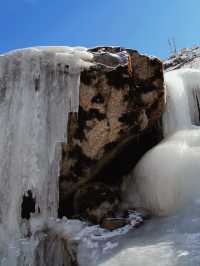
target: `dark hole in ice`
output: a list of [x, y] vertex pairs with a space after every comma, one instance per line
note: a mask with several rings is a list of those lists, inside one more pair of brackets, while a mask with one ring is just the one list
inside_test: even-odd
[[0, 86], [0, 103], [3, 102], [4, 99], [6, 94], [6, 87], [5, 86], [1, 86], [1, 83]]
[[30, 219], [31, 213], [34, 213], [35, 211], [35, 206], [36, 202], [34, 197], [33, 199], [33, 196], [31, 190], [28, 190], [26, 194], [23, 195], [23, 199], [21, 209], [21, 217], [24, 219]]
[[38, 92], [40, 87], [40, 78], [39, 77], [35, 79], [35, 91]]
[[[200, 105], [199, 100], [197, 95], [196, 94], [196, 99], [198, 111], [198, 116], [199, 122], [200, 124]], [[199, 125], [198, 123], [197, 125]]]

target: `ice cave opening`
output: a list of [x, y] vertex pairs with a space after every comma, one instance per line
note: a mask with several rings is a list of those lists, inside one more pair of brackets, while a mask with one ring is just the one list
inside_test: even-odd
[[34, 198], [33, 197], [31, 190], [28, 190], [27, 193], [24, 194], [23, 197], [21, 208], [21, 218], [24, 219], [30, 219], [31, 215], [31, 213], [35, 213], [35, 205], [36, 203]]

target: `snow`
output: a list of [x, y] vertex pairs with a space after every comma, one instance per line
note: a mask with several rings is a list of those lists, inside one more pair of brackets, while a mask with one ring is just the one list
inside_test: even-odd
[[114, 250], [111, 255], [102, 262], [101, 259], [102, 254], [98, 254], [99, 258], [97, 265], [102, 266], [141, 266], [145, 265], [152, 266], [194, 266], [199, 265], [200, 261], [199, 255], [200, 241], [200, 211], [198, 202], [194, 201], [191, 205], [171, 216], [162, 218], [155, 218], [149, 221], [143, 226], [132, 232], [124, 236], [118, 243], [118, 249], [115, 253]]
[[103, 254], [104, 254], [109, 250], [115, 248], [120, 244], [116, 242], [114, 242], [108, 241], [105, 245], [105, 247], [103, 249]]
[[99, 64], [104, 65], [108, 68], [116, 68], [121, 65], [128, 65], [129, 57], [128, 51], [124, 50], [117, 52], [114, 53], [105, 51], [103, 47], [102, 49], [94, 53], [94, 61], [98, 63]]
[[176, 54], [173, 54], [164, 62], [165, 68], [169, 71], [180, 68], [195, 68], [199, 69], [200, 63], [200, 58], [199, 60], [200, 54], [200, 47], [198, 46], [194, 46], [191, 48], [184, 48], [180, 50], [181, 51]]

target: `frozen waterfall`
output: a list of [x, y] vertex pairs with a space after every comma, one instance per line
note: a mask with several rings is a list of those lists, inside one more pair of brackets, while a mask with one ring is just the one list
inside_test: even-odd
[[[83, 48], [51, 47], [37, 47], [28, 49], [19, 50], [0, 56], [0, 167], [0, 266], [36, 266], [53, 265], [59, 266], [68, 265], [67, 249], [65, 239], [73, 233], [84, 240], [79, 249], [80, 266], [133, 266], [141, 266], [145, 265], [154, 266], [195, 266], [200, 264], [199, 252], [200, 246], [200, 190], [200, 162], [200, 71], [188, 69], [172, 71], [165, 75], [166, 91], [166, 109], [163, 120], [165, 139], [158, 145], [146, 153], [130, 175], [128, 185], [125, 185], [124, 200], [126, 206], [146, 208], [158, 216], [169, 216], [154, 218], [142, 227], [128, 234], [122, 238], [119, 234], [116, 242], [112, 239], [107, 242], [102, 249], [98, 234], [90, 236], [90, 229], [80, 221], [57, 220], [58, 198], [58, 183], [60, 152], [60, 143], [66, 141], [68, 113], [77, 111], [79, 103], [79, 93], [80, 71], [92, 64], [92, 55]], [[117, 246], [115, 251], [108, 251]]]
[[[0, 165], [0, 266], [12, 266], [35, 265], [34, 257], [37, 246], [41, 245], [38, 239], [35, 235], [51, 222], [57, 218], [58, 202], [58, 183], [60, 152], [60, 144], [66, 140], [68, 112], [77, 112], [79, 104], [79, 93], [80, 71], [92, 64], [92, 55], [84, 48], [52, 47], [37, 47], [28, 49], [17, 50], [0, 56], [0, 154], [1, 158]], [[56, 265], [62, 265], [61, 256]], [[36, 265], [45, 265], [42, 262]]]
[[129, 178], [128, 184], [124, 193], [124, 198], [127, 204], [131, 207], [135, 206], [147, 208], [158, 217], [148, 222], [142, 227], [128, 234], [125, 238], [120, 240], [121, 245], [116, 252], [108, 255], [108, 259], [97, 265], [104, 266], [141, 266], [145, 265], [152, 266], [195, 266], [200, 265], [200, 258], [199, 254], [200, 244], [200, 152], [200, 112], [199, 108], [200, 86], [200, 71], [189, 69], [171, 71], [165, 75], [167, 105], [163, 120], [165, 139], [158, 145], [145, 154], [138, 164]]
[[165, 139], [158, 145], [145, 154], [134, 170], [134, 173], [130, 176], [132, 187], [129, 183], [129, 189], [126, 195], [127, 199], [130, 204], [134, 203], [139, 207], [143, 207], [149, 209], [153, 213], [157, 215], [166, 215], [176, 210], [183, 205], [188, 204], [195, 196], [199, 196], [199, 191], [200, 181], [199, 177], [200, 169], [199, 159], [200, 153], [200, 143], [199, 114], [200, 78], [200, 71], [187, 69], [169, 72], [165, 76], [167, 104], [163, 122]]

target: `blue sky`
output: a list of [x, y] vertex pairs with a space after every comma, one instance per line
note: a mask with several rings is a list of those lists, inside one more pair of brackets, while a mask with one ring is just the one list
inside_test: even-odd
[[136, 49], [143, 53], [154, 55], [164, 58], [168, 56], [169, 52], [168, 38], [175, 38], [177, 48], [188, 47], [199, 43], [200, 33], [200, 0], [113, 0], [29, 0], [1, 0], [0, 21], [0, 53], [13, 49], [39, 45], [59, 45], [82, 46], [92, 47], [99, 45], [118, 45]]

